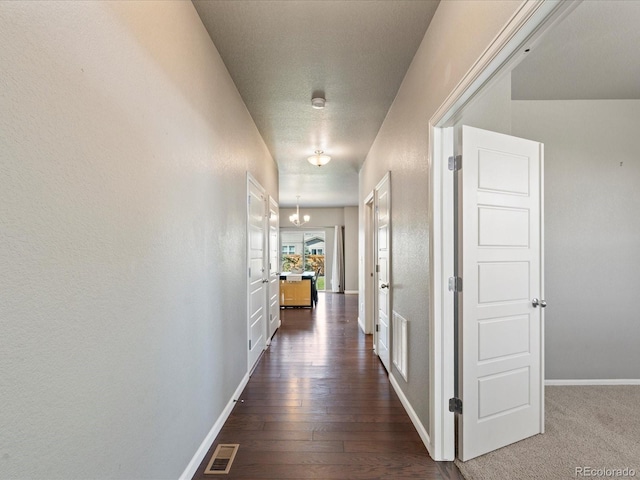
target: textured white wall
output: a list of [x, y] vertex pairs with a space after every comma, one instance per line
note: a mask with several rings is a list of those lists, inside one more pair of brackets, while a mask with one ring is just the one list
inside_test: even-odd
[[[441, 2], [406, 75], [396, 98], [377, 136], [360, 173], [360, 205], [387, 171], [391, 171], [392, 276], [392, 308], [409, 321], [408, 363], [409, 379], [407, 383], [394, 369], [391, 373], [400, 385], [423, 424], [429, 429], [429, 281], [430, 277], [429, 250], [430, 181], [428, 156], [429, 148], [428, 121], [520, 5], [517, 1], [459, 1]], [[364, 219], [361, 212], [360, 223], [363, 232]], [[362, 268], [360, 286], [364, 285]]]
[[178, 478], [246, 372], [245, 259], [245, 170], [250, 170], [272, 195], [277, 196], [277, 169], [191, 2], [23, 2], [0, 2], [0, 365], [0, 477], [33, 479], [140, 478]]

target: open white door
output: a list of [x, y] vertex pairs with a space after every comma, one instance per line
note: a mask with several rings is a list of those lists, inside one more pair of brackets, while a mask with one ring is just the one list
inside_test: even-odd
[[459, 457], [464, 461], [542, 432], [544, 424], [543, 359], [543, 328], [542, 307], [544, 303], [542, 276], [542, 192], [543, 144], [464, 126], [462, 130], [462, 166], [458, 175], [460, 192], [459, 217], [459, 274], [462, 278], [462, 291], [459, 297], [459, 347], [460, 361], [459, 396], [462, 401], [462, 412], [458, 433]]
[[268, 313], [266, 306], [266, 286], [268, 282], [268, 273], [265, 267], [266, 219], [266, 201], [264, 188], [248, 174], [247, 189], [248, 196], [247, 219], [248, 283], [248, 331], [249, 337], [248, 370], [252, 370], [266, 346], [267, 326], [266, 317]]
[[271, 338], [280, 325], [280, 319], [279, 315], [280, 311], [279, 278], [279, 265], [280, 261], [279, 250], [279, 211], [278, 204], [273, 198], [269, 197], [269, 214], [268, 218], [269, 234], [268, 240], [269, 246], [269, 277], [268, 301], [269, 307], [268, 338], [267, 343], [270, 343]]
[[374, 191], [376, 247], [376, 277], [377, 283], [376, 334], [376, 352], [386, 369], [390, 371], [390, 330], [389, 326], [390, 310], [390, 285], [390, 238], [391, 234], [390, 215], [390, 175], [386, 174]]

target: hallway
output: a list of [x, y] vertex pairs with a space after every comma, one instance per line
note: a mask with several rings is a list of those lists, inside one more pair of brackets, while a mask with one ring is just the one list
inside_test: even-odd
[[463, 479], [451, 462], [433, 462], [389, 382], [384, 368], [372, 350], [372, 336], [365, 336], [357, 326], [357, 295], [320, 294], [320, 301], [316, 309], [281, 309], [282, 324], [253, 374], [240, 399], [193, 479], [216, 478], [203, 474], [217, 443], [240, 443], [239, 449], [228, 478], [261, 478], [282, 479], [305, 478], [340, 479], [382, 478], [442, 479]]

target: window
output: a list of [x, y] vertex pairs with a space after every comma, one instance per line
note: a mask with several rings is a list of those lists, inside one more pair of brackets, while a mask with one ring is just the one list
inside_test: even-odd
[[281, 229], [281, 272], [289, 272], [293, 270], [319, 272], [317, 286], [318, 290], [324, 290], [325, 254], [325, 235], [324, 231], [312, 231], [297, 229]]
[[284, 255], [291, 254], [295, 254], [295, 245], [283, 245], [282, 248], [282, 254]]

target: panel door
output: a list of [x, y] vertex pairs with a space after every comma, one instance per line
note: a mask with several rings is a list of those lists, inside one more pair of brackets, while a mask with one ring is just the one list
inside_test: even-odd
[[375, 189], [376, 227], [377, 281], [376, 338], [376, 352], [388, 372], [390, 368], [390, 314], [391, 310], [390, 301], [390, 251], [390, 238], [391, 234], [390, 215], [390, 183], [388, 173]]
[[280, 325], [279, 266], [279, 209], [276, 201], [270, 197], [269, 200], [269, 218], [268, 222], [269, 226], [269, 263], [268, 267], [269, 275], [268, 301], [269, 309], [268, 336], [269, 341]]
[[265, 267], [265, 217], [266, 203], [264, 189], [249, 176], [248, 181], [248, 197], [247, 220], [248, 238], [247, 242], [248, 254], [248, 308], [249, 354], [248, 358], [249, 370], [251, 370], [266, 347], [267, 321], [268, 310], [266, 306], [268, 274]]
[[460, 361], [459, 393], [463, 404], [459, 435], [459, 456], [464, 461], [541, 432], [543, 428], [542, 319], [541, 308], [533, 306], [532, 298], [542, 299], [542, 183], [543, 147], [541, 143], [463, 126], [462, 131], [462, 168], [459, 174], [462, 213], [459, 217], [461, 259], [462, 292], [459, 296]]

